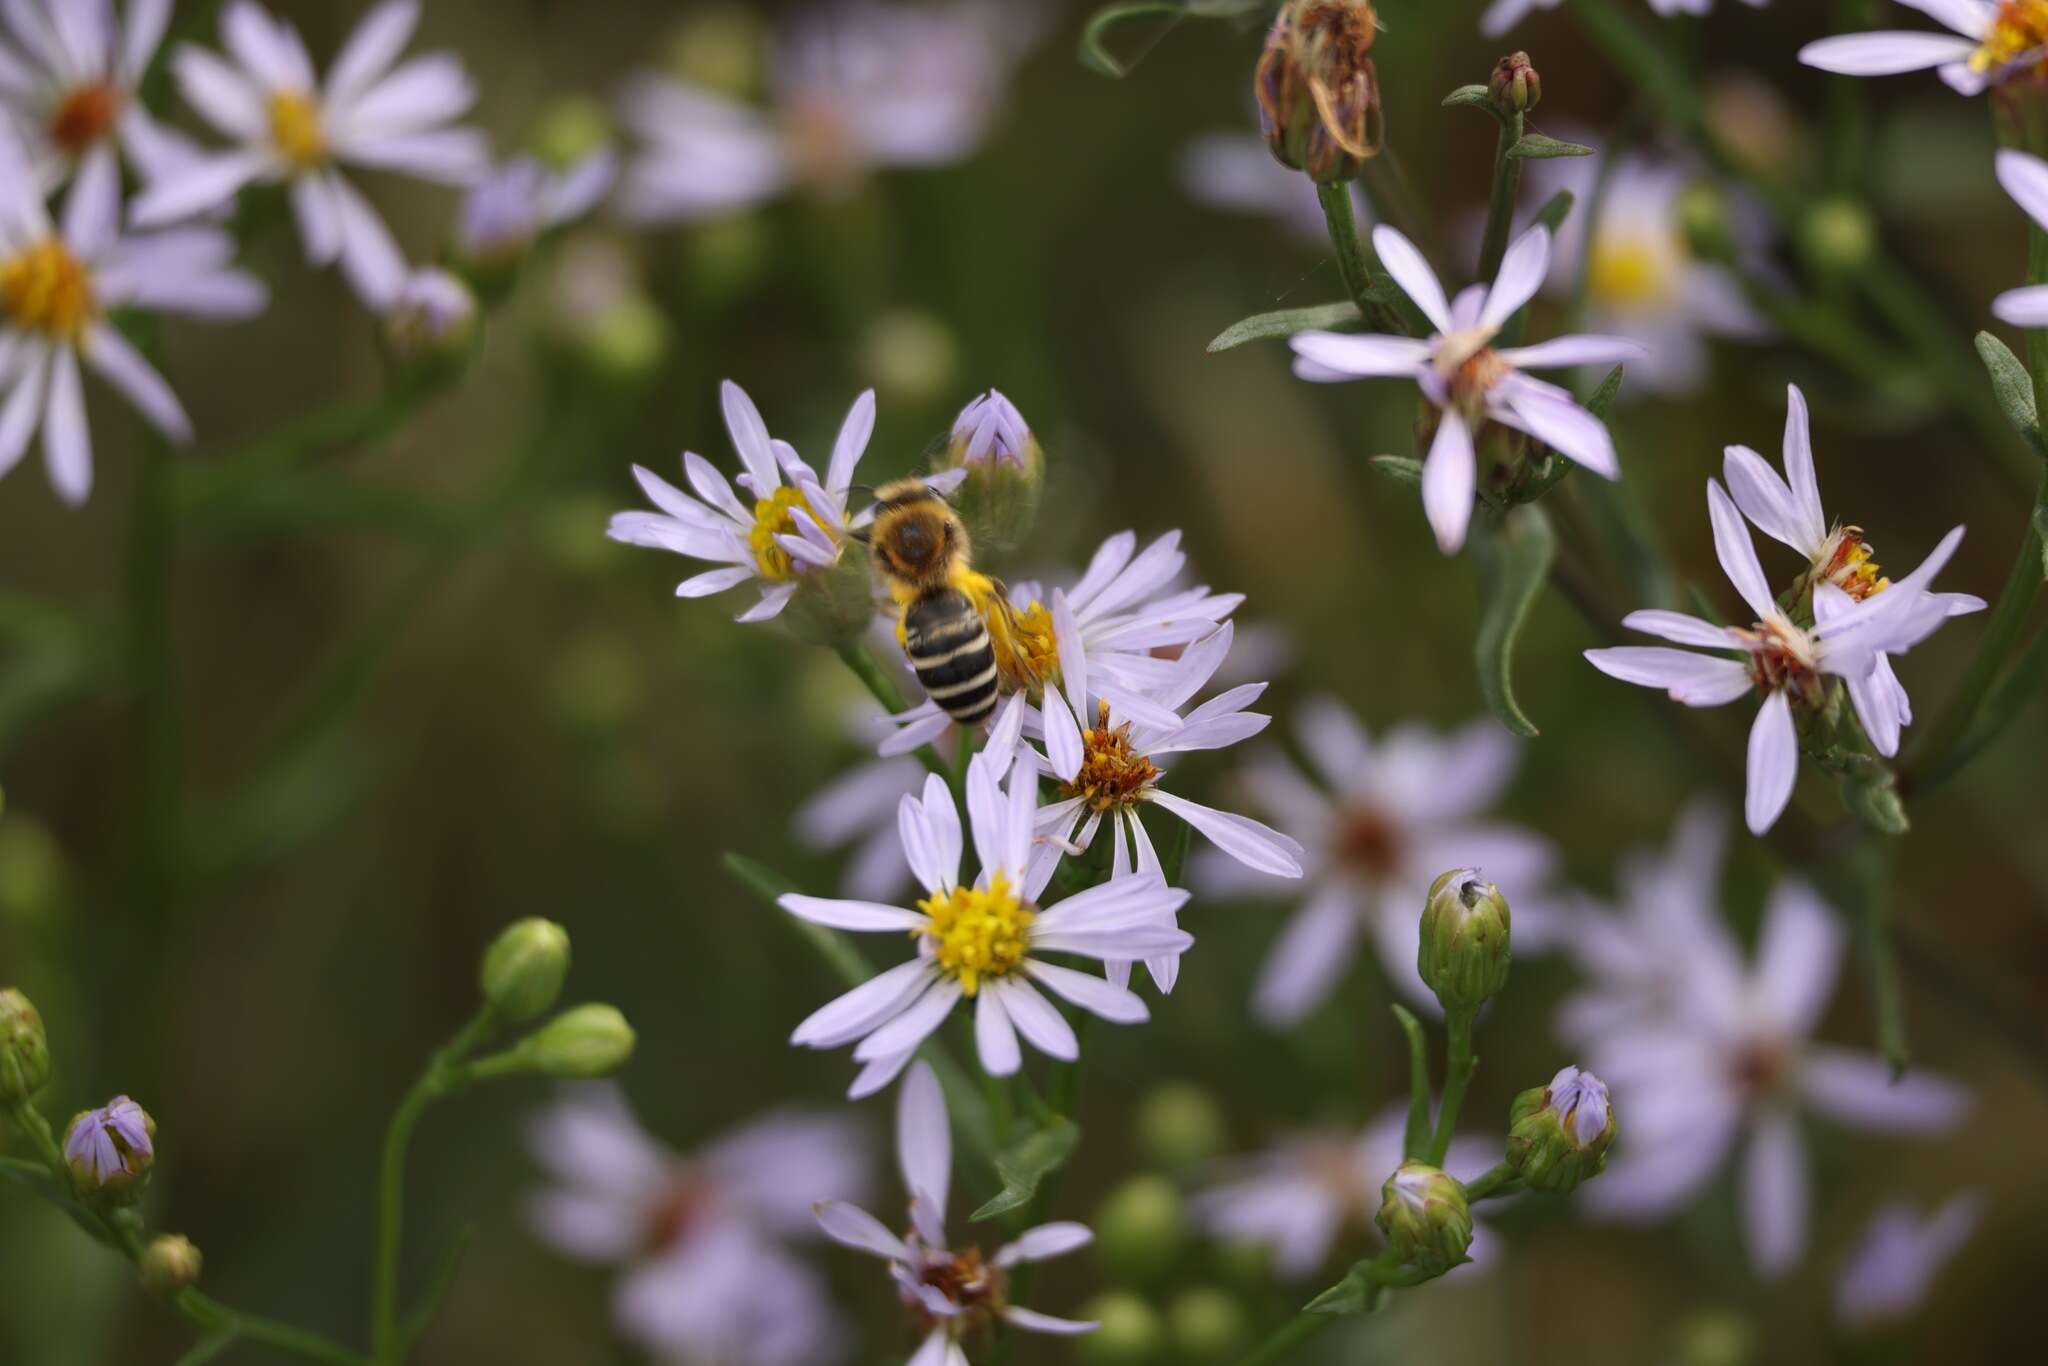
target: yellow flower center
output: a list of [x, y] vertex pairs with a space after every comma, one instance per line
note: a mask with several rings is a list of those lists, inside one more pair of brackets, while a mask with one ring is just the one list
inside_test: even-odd
[[1622, 310], [1640, 310], [1656, 307], [1670, 300], [1673, 262], [1671, 251], [1641, 234], [1606, 230], [1595, 235], [1588, 267], [1588, 289], [1594, 300]]
[[309, 96], [297, 92], [280, 90], [269, 97], [269, 115], [272, 140], [279, 151], [294, 168], [301, 169], [315, 165], [326, 159], [327, 143], [317, 105]]
[[773, 582], [789, 582], [796, 576], [796, 567], [788, 551], [775, 539], [778, 534], [795, 534], [797, 530], [793, 510], [800, 508], [815, 520], [815, 515], [801, 492], [793, 486], [781, 486], [768, 498], [757, 500], [754, 509], [755, 523], [749, 534], [749, 546], [761, 576]]
[[1101, 812], [1135, 803], [1160, 773], [1146, 756], [1132, 753], [1129, 722], [1112, 729], [1109, 724], [1109, 702], [1100, 701], [1096, 726], [1083, 732], [1084, 760], [1076, 780], [1061, 787], [1064, 798], [1082, 797], [1092, 811]]
[[41, 330], [75, 343], [95, 312], [89, 274], [83, 264], [58, 240], [53, 237], [0, 263], [0, 300], [16, 325], [26, 330]]
[[977, 605], [988, 628], [999, 671], [1010, 687], [1038, 699], [1044, 688], [1060, 680], [1058, 646], [1049, 609], [1038, 601], [1020, 609], [989, 608], [984, 600], [1001, 598], [1001, 589], [983, 576], [975, 575], [980, 584], [970, 584], [970, 596], [977, 598]]
[[48, 131], [52, 142], [68, 156], [79, 156], [112, 130], [120, 112], [121, 94], [115, 87], [103, 84], [79, 86], [66, 93], [51, 113]]
[[2048, 49], [2048, 0], [2004, 0], [1988, 28], [1982, 43], [1969, 59], [1970, 68], [1981, 74], [2002, 76], [2007, 68], [2016, 65], [2041, 65], [2044, 49]]
[[1861, 527], [1837, 527], [1816, 558], [1813, 571], [1817, 578], [1832, 583], [1858, 602], [1890, 586], [1874, 557], [1874, 548], [1865, 540]]
[[1028, 931], [1037, 914], [1013, 892], [1006, 873], [997, 872], [986, 888], [963, 887], [919, 901], [919, 906], [929, 918], [929, 923], [913, 932], [934, 941], [937, 966], [959, 981], [966, 996], [976, 995], [982, 979], [1005, 976], [1018, 969], [1025, 960], [1029, 945]]

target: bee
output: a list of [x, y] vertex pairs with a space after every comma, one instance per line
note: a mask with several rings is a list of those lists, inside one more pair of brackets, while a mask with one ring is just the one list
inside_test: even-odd
[[958, 724], [976, 726], [991, 718], [1000, 694], [1017, 690], [1025, 682], [999, 660], [1015, 658], [1014, 650], [997, 648], [1013, 639], [1016, 629], [1014, 613], [1003, 585], [971, 568], [971, 544], [965, 525], [947, 501], [915, 477], [888, 483], [876, 490], [875, 517], [868, 536], [872, 560], [899, 609], [897, 639], [927, 694]]

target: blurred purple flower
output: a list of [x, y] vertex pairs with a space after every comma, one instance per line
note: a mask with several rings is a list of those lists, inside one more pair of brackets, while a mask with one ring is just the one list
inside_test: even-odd
[[1925, 1218], [1905, 1202], [1892, 1202], [1878, 1211], [1836, 1282], [1835, 1304], [1838, 1321], [1854, 1330], [1874, 1329], [1906, 1319], [1919, 1310], [1936, 1276], [1976, 1230], [1984, 1213], [1984, 1199], [1975, 1191], [1955, 1195]]
[[[1296, 734], [1327, 789], [1317, 787], [1275, 753], [1254, 756], [1243, 773], [1256, 804], [1304, 847], [1305, 901], [1286, 926], [1259, 973], [1252, 1009], [1271, 1028], [1291, 1027], [1327, 998], [1350, 965], [1361, 930], [1372, 934], [1382, 969], [1405, 998], [1434, 1012], [1436, 999], [1416, 974], [1420, 916], [1432, 880], [1447, 867], [1474, 866], [1505, 890], [1514, 907], [1516, 951], [1537, 947], [1544, 937], [1546, 915], [1538, 899], [1555, 859], [1553, 847], [1530, 831], [1477, 818], [1504, 790], [1518, 761], [1518, 744], [1491, 719], [1480, 720], [1444, 739], [1414, 725], [1400, 726], [1375, 743], [1344, 708], [1330, 699], [1314, 699], [1302, 707]], [[1288, 886], [1231, 861], [1198, 852], [1197, 881], [1211, 894], [1273, 896]]]
[[1808, 1178], [1797, 1115], [1806, 1108], [1849, 1127], [1887, 1132], [1942, 1132], [1958, 1124], [1970, 1106], [1969, 1092], [1953, 1081], [1919, 1068], [1895, 1082], [1883, 1058], [1810, 1040], [1837, 978], [1843, 944], [1836, 917], [1804, 883], [1782, 880], [1769, 899], [1754, 961], [1748, 965], [1720, 922], [1685, 923], [1657, 955], [1665, 972], [1679, 962], [1690, 984], [1666, 1012], [1592, 1042], [1589, 1061], [1611, 1087], [1625, 1127], [1608, 1170], [1582, 1197], [1594, 1213], [1623, 1218], [1656, 1220], [1689, 1201], [1739, 1145], [1744, 1148], [1739, 1179], [1742, 1219], [1749, 1256], [1762, 1275], [1774, 1278], [1789, 1269], [1805, 1250], [1809, 1208]]
[[[1308, 177], [1277, 162], [1262, 138], [1249, 133], [1214, 133], [1197, 138], [1186, 146], [1180, 158], [1179, 177], [1183, 189], [1191, 199], [1214, 209], [1276, 220], [1305, 241], [1327, 245], [1327, 226], [1315, 185]], [[1370, 220], [1364, 200], [1353, 185], [1347, 185], [1356, 221], [1367, 224]]]
[[607, 148], [590, 153], [566, 168], [555, 171], [531, 156], [516, 156], [498, 165], [464, 197], [456, 237], [459, 250], [467, 259], [495, 260], [517, 255], [547, 230], [584, 216], [608, 193], [617, 175], [617, 154]]
[[145, 1167], [154, 1154], [149, 1119], [142, 1107], [125, 1095], [119, 1095], [103, 1107], [82, 1113], [73, 1120], [65, 1136], [64, 1157], [71, 1170], [99, 1185], [132, 1174], [137, 1163]]

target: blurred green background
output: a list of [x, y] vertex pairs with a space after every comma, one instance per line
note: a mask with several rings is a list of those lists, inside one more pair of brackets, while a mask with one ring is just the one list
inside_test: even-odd
[[[1411, 492], [1368, 471], [1365, 455], [1410, 452], [1411, 397], [1400, 386], [1299, 384], [1277, 342], [1208, 357], [1205, 342], [1240, 315], [1338, 297], [1334, 262], [1277, 224], [1205, 210], [1180, 188], [1179, 156], [1197, 134], [1248, 128], [1257, 23], [1184, 23], [1122, 83], [1084, 72], [1072, 54], [1084, 6], [1060, 6], [982, 153], [950, 170], [885, 174], [846, 201], [789, 200], [737, 222], [619, 238], [667, 319], [659, 371], [635, 381], [595, 378], [546, 349], [551, 292], [538, 266], [463, 385], [408, 425], [282, 484], [218, 483], [184, 518], [166, 582], [175, 669], [136, 679], [118, 642], [158, 574], [128, 550], [143, 432], [127, 410], [92, 393], [100, 484], [82, 512], [60, 507], [30, 460], [0, 487], [0, 587], [58, 613], [8, 641], [0, 687], [0, 973], [43, 1007], [60, 1069], [50, 1107], [65, 1114], [126, 1090], [161, 1124], [151, 1219], [205, 1249], [207, 1288], [232, 1304], [355, 1338], [365, 1297], [375, 1144], [425, 1054], [473, 1008], [475, 958], [498, 926], [526, 914], [562, 921], [576, 945], [571, 996], [620, 1004], [641, 1034], [626, 1086], [653, 1130], [683, 1148], [782, 1101], [837, 1104], [848, 1060], [789, 1049], [788, 1030], [838, 986], [799, 940], [719, 868], [735, 849], [828, 892], [837, 866], [799, 853], [787, 825], [797, 803], [861, 756], [840, 722], [856, 691], [829, 653], [730, 619], [744, 596], [677, 603], [682, 562], [604, 541], [607, 513], [640, 503], [630, 463], [673, 475], [684, 446], [732, 468], [715, 389], [728, 376], [813, 460], [862, 386], [882, 390], [864, 481], [912, 469], [966, 398], [995, 384], [1033, 421], [1053, 461], [1035, 545], [1006, 571], [1075, 563], [1109, 531], [1181, 528], [1204, 581], [1250, 595], [1239, 621], [1280, 626], [1296, 649], [1268, 710], [1329, 691], [1377, 730], [1406, 717], [1451, 726], [1483, 710], [1470, 659], [1479, 595], [1472, 563], [1438, 557]], [[1444, 1363], [1809, 1362], [1837, 1351], [1823, 1306], [1840, 1258], [1880, 1199], [1986, 1188], [1993, 1211], [1912, 1331], [1929, 1361], [2029, 1359], [2034, 1271], [2048, 1254], [2047, 1064], [1990, 1036], [1939, 964], [1905, 962], [1915, 1056], [1964, 1076], [1982, 1096], [1973, 1124], [1951, 1140], [1881, 1141], [1818, 1131], [1816, 1246], [1803, 1270], [1767, 1288], [1742, 1268], [1725, 1184], [1668, 1228], [1596, 1227], [1532, 1201], [1504, 1218], [1513, 1251], [1495, 1275], [1418, 1294], [1372, 1338], [1387, 1355]], [[1729, 441], [1775, 451], [1787, 379], [1807, 387], [1829, 501], [1911, 559], [1957, 520], [1971, 528], [1947, 585], [1994, 596], [2025, 505], [1973, 455], [1962, 423], [1905, 419], [1834, 370], [1786, 346], [1720, 349], [1713, 386], [1691, 401], [1625, 404], [1615, 421], [1626, 474], [1680, 566], [1722, 600], [1699, 495]], [[1248, 984], [1285, 908], [1197, 903], [1185, 919], [1199, 943], [1150, 1027], [1093, 1032], [1082, 1151], [1059, 1212], [1079, 1219], [1132, 1170], [1131, 1098], [1158, 1081], [1192, 1080], [1218, 1097], [1239, 1151], [1303, 1121], [1363, 1122], [1401, 1088], [1384, 984], [1368, 961], [1293, 1038], [1249, 1021]], [[540, 1248], [520, 1223], [516, 1197], [539, 1182], [519, 1139], [538, 1087], [485, 1087], [429, 1116], [412, 1165], [411, 1271], [466, 1222], [480, 1232], [422, 1362], [612, 1362], [606, 1278]], [[1505, 810], [1561, 846], [1575, 884], [1606, 893], [1619, 852], [1661, 842], [1686, 799], [1733, 776], [1674, 741], [1662, 698], [1599, 678], [1578, 656], [1595, 638], [1554, 594], [1539, 604], [1519, 654], [1521, 701], [1541, 726]], [[1921, 808], [1898, 856], [1897, 910], [1998, 986], [1997, 1006], [2038, 1039], [2048, 1018], [2048, 857], [2040, 769], [2048, 728], [2038, 705], [1971, 772]], [[334, 275], [309, 272], [281, 214], [246, 249], [277, 298], [252, 324], [165, 329], [164, 364], [202, 436], [177, 462], [199, 468], [313, 409], [378, 391], [373, 326]], [[1884, 236], [1949, 300], [1959, 348], [2025, 266], [2023, 219], [1995, 188], [1984, 109], [1923, 78], [1876, 89]], [[708, 4], [435, 0], [420, 41], [459, 50], [482, 87], [479, 119], [509, 148], [558, 95], [608, 95], [625, 71], [662, 59]], [[0, 1362], [170, 1362], [189, 1337], [55, 1212], [0, 1191]], [[1476, 37], [1477, 2], [1385, 0], [1378, 57], [1392, 142], [1444, 225], [1483, 203], [1495, 132], [1483, 115], [1436, 106], [1501, 53]], [[1514, 1094], [1567, 1062], [1547, 1025], [1569, 970], [1532, 962], [1489, 1022], [1468, 1127], [1486, 1133]], [[1694, 35], [1703, 69], [1753, 72], [1817, 128], [1826, 85], [1791, 59], [1822, 7], [1787, 0], [1762, 13], [1729, 3]], [[1544, 72], [1536, 125], [1612, 126], [1631, 97], [1563, 15], [1539, 15], [1511, 37]], [[365, 177], [410, 251], [431, 254], [456, 208], [452, 193]], [[873, 1265], [823, 1256], [878, 1353], [909, 1350]], [[1290, 1302], [1231, 1259], [1190, 1247], [1167, 1282], [1223, 1285], [1264, 1316]], [[1965, 621], [1900, 668], [1929, 715], [1982, 628]], [[1084, 1254], [1049, 1269], [1036, 1304], [1067, 1313], [1114, 1280]], [[1849, 969], [1823, 1035], [1869, 1047], [1871, 998]], [[277, 6], [330, 54], [360, 7], [304, 0]], [[1729, 912], [1748, 925], [1774, 868], [1739, 839]], [[528, 472], [482, 524], [466, 519], [514, 459]], [[1187, 766], [1197, 789], [1223, 794], [1228, 758]], [[1334, 1337], [1322, 1360], [1367, 1359]], [[1747, 717], [1710, 718], [1733, 741]]]

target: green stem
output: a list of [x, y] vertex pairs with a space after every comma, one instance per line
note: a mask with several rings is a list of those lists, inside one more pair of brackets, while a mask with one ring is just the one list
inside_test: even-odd
[[1457, 1124], [1467, 1088], [1479, 1061], [1472, 1051], [1472, 1035], [1477, 1011], [1470, 1008], [1453, 1008], [1446, 1014], [1449, 1043], [1446, 1079], [1436, 1129], [1429, 1150], [1430, 1165], [1441, 1167]]
[[1464, 1184], [1468, 1203], [1475, 1203], [1485, 1199], [1513, 1194], [1519, 1182], [1518, 1174], [1505, 1162], [1501, 1162], [1473, 1181]]
[[1523, 138], [1527, 116], [1517, 111], [1500, 125], [1488, 212], [1476, 279], [1483, 281], [1492, 281], [1499, 271], [1512, 226], [1520, 180], [1521, 161], [1511, 155], [1512, 150]]
[[1430, 1141], [1430, 1107], [1432, 1095], [1426, 1038], [1422, 1026], [1414, 1014], [1398, 1003], [1390, 1007], [1406, 1038], [1409, 1056], [1410, 1100], [1404, 1135], [1403, 1158], [1419, 1158], [1425, 1155]]
[[1241, 1361], [1239, 1366], [1270, 1366], [1283, 1360], [1296, 1349], [1336, 1325], [1343, 1317], [1333, 1314], [1302, 1312], [1291, 1318]]
[[169, 1303], [186, 1319], [203, 1330], [228, 1330], [237, 1338], [269, 1347], [284, 1353], [331, 1366], [366, 1366], [363, 1357], [314, 1334], [277, 1322], [236, 1311], [189, 1287], [173, 1294]]
[[393, 1115], [384, 1141], [379, 1185], [377, 1231], [373, 1265], [372, 1360], [379, 1366], [395, 1366], [399, 1359], [399, 1276], [401, 1261], [404, 1168], [407, 1151], [417, 1123], [430, 1104], [466, 1084], [462, 1062], [496, 1026], [494, 1014], [485, 1007], [443, 1048], [434, 1054], [421, 1077], [408, 1092]]
[[1315, 186], [1345, 291], [1362, 316], [1384, 331], [1399, 334], [1407, 331], [1396, 313], [1373, 296], [1374, 281], [1370, 261], [1357, 229], [1349, 185], [1341, 182], [1332, 184], [1320, 183]]

